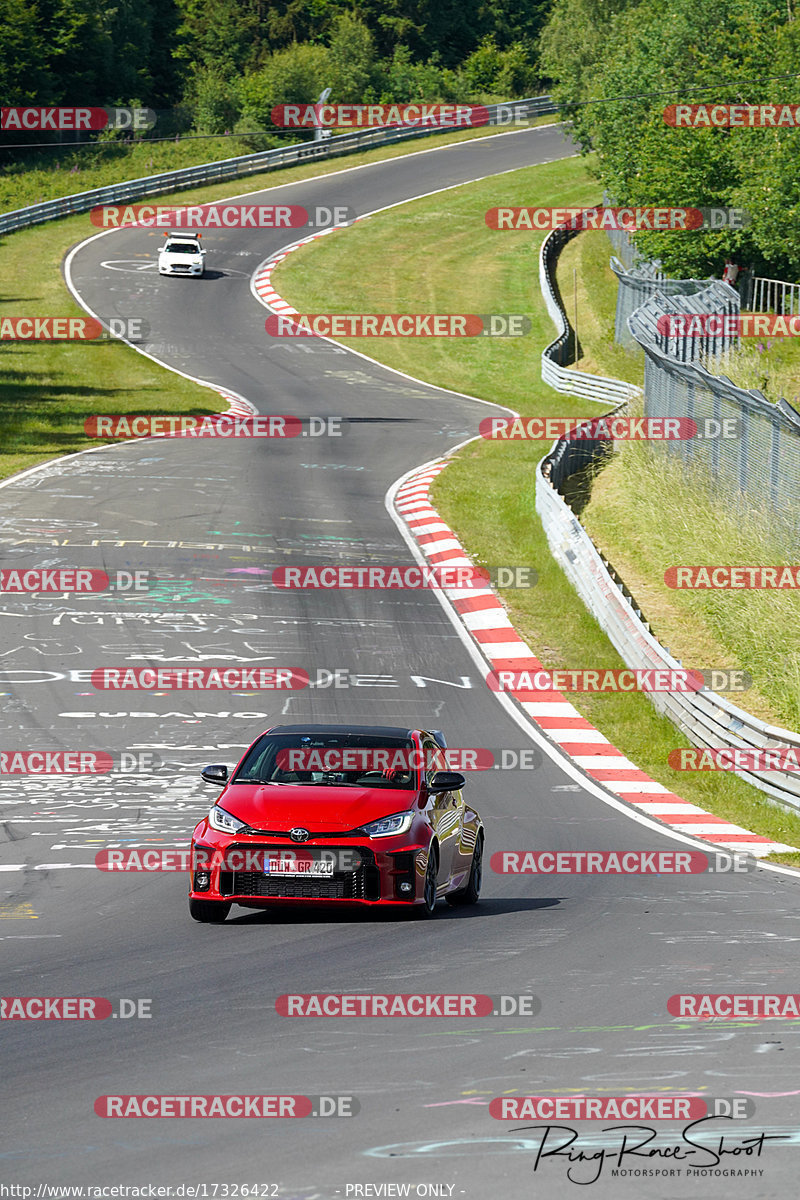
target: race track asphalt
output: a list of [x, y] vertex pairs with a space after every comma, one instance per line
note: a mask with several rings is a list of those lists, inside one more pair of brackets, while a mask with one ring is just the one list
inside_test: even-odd
[[[799, 1089], [790, 1053], [797, 1022], [678, 1021], [666, 1009], [672, 993], [794, 991], [798, 880], [761, 869], [743, 876], [486, 876], [481, 905], [418, 923], [380, 913], [234, 909], [224, 926], [203, 926], [188, 918], [185, 874], [109, 874], [94, 868], [95, 853], [107, 846], [180, 846], [216, 794], [196, 773], [206, 762], [233, 762], [262, 727], [282, 721], [381, 723], [442, 728], [453, 746], [527, 749], [541, 745], [483, 684], [479, 666], [432, 591], [285, 592], [269, 582], [275, 565], [409, 563], [410, 553], [383, 500], [397, 478], [475, 434], [486, 405], [407, 379], [325, 341], [306, 347], [269, 338], [249, 281], [254, 268], [290, 240], [284, 231], [208, 232], [209, 272], [203, 280], [160, 279], [152, 266], [160, 234], [129, 229], [90, 239], [71, 257], [70, 280], [86, 308], [106, 316], [144, 316], [152, 331], [149, 351], [163, 363], [237, 393], [261, 412], [343, 418], [341, 438], [135, 441], [64, 460], [0, 487], [0, 553], [5, 567], [78, 565], [153, 572], [159, 583], [147, 594], [2, 598], [3, 746], [155, 752], [163, 765], [152, 775], [2, 779], [0, 837], [3, 995], [149, 998], [152, 1017], [87, 1022], [7, 1021], [2, 1024], [4, 1113], [0, 1181], [20, 1185], [207, 1184], [206, 1197], [234, 1196], [220, 1185], [270, 1184], [257, 1195], [330, 1199], [372, 1194], [366, 1184], [436, 1185], [453, 1197], [562, 1197], [597, 1174], [599, 1163], [537, 1158], [544, 1132], [491, 1118], [487, 1103], [502, 1094], [756, 1096], [754, 1117], [704, 1126], [709, 1143], [725, 1139], [717, 1171], [761, 1170], [761, 1176], [613, 1175], [608, 1160], [590, 1194], [599, 1198], [783, 1197], [794, 1193]], [[686, 843], [602, 800], [572, 771], [540, 752], [535, 771], [493, 771], [469, 777], [468, 795], [487, 823], [487, 849], [680, 849]], [[264, 203], [347, 204], [362, 213], [436, 190], [575, 153], [555, 125], [426, 151], [261, 193]], [[542, 1005], [535, 1019], [287, 1019], [274, 1011], [278, 994], [320, 992], [535, 993]], [[92, 1108], [101, 1094], [353, 1094], [362, 1108], [352, 1120], [102, 1120]], [[290, 694], [96, 692], [88, 680], [92, 667], [269, 664], [347, 674], [348, 687], [316, 686]], [[626, 1156], [621, 1169], [652, 1171], [711, 1165], [700, 1151], [680, 1162], [665, 1149], [659, 1158]], [[619, 1149], [622, 1136], [597, 1123], [560, 1122], [579, 1131], [577, 1150]], [[654, 1145], [676, 1145], [684, 1122], [669, 1122]], [[735, 1152], [763, 1130], [784, 1140]], [[97, 379], [97, 412], [114, 401]]]

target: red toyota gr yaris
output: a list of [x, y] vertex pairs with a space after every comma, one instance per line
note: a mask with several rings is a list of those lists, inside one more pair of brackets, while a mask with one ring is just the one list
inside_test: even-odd
[[248, 749], [229, 779], [225, 765], [206, 766], [201, 775], [207, 782], [225, 786], [208, 814], [196, 827], [192, 836], [190, 915], [200, 922], [224, 922], [233, 903], [253, 909], [279, 904], [345, 904], [393, 906], [430, 917], [440, 896], [453, 905], [477, 903], [481, 885], [484, 830], [479, 814], [463, 801], [464, 775], [446, 769], [445, 742], [441, 732], [374, 726], [285, 725], [266, 730]]

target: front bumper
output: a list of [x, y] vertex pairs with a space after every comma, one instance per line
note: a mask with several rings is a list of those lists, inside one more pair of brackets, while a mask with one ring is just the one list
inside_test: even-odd
[[[234, 839], [216, 835], [207, 827], [193, 839], [190, 898], [234, 902], [247, 907], [261, 907], [276, 904], [301, 904], [396, 905], [407, 907], [423, 901], [424, 879], [427, 863], [427, 847], [403, 844], [401, 839], [384, 839], [390, 844], [385, 847], [367, 839], [355, 839], [346, 844], [330, 841], [311, 842], [298, 846], [288, 841], [259, 841], [248, 838]], [[288, 851], [296, 851], [315, 859], [336, 857], [331, 875], [267, 873], [263, 869], [263, 860], [268, 855], [280, 856]]]
[[190, 266], [186, 265], [169, 264], [159, 265], [158, 269], [160, 275], [192, 276], [197, 277], [202, 276], [203, 270], [203, 265], [194, 265]]

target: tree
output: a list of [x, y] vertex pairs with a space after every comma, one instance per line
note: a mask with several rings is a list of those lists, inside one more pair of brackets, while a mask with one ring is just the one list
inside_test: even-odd
[[555, 0], [542, 31], [539, 43], [541, 71], [554, 82], [553, 94], [562, 106], [565, 115], [572, 120], [578, 138], [586, 148], [590, 135], [585, 119], [584, 102], [601, 94], [597, 82], [597, 74], [603, 62], [604, 48], [614, 28], [614, 17], [628, 9], [638, 7], [642, 0]]
[[208, 69], [230, 77], [256, 65], [264, 39], [262, 34], [263, 6], [255, 0], [176, 0], [180, 16], [174, 55], [195, 69]]
[[366, 25], [360, 18], [351, 13], [342, 13], [334, 20], [329, 46], [330, 77], [327, 85], [332, 88], [331, 101], [338, 103], [359, 103], [372, 99], [372, 85], [376, 82], [376, 61], [373, 37]]
[[38, 0], [38, 30], [44, 49], [44, 58], [47, 69], [52, 78], [52, 93], [48, 96], [40, 96], [40, 103], [105, 105], [112, 102], [109, 98], [113, 77], [112, 65], [113, 49], [110, 34], [104, 26], [103, 13], [95, 0]]
[[[580, 83], [576, 48], [564, 49], [567, 61], [559, 70], [574, 101], [584, 102], [575, 123], [585, 147], [598, 151], [598, 174], [614, 201], [622, 205], [742, 208], [751, 213], [752, 223], [741, 231], [640, 233], [635, 241], [644, 253], [660, 259], [668, 272], [679, 276], [719, 274], [726, 256], [741, 262], [797, 274], [800, 267], [800, 250], [790, 226], [800, 207], [797, 179], [798, 132], [773, 129], [671, 128], [664, 120], [664, 107], [676, 103], [764, 103], [776, 98], [785, 103], [798, 100], [798, 80], [766, 82], [767, 77], [797, 69], [798, 29], [785, 4], [772, 0], [672, 0], [667, 9], [660, 0], [644, 0], [617, 12], [602, 35], [602, 48], [590, 71], [591, 83]], [[585, 5], [594, 0], [557, 0], [557, 7]]]
[[37, 26], [38, 14], [34, 3], [24, 0], [0, 0], [0, 91], [4, 105], [13, 106], [34, 103], [52, 85], [46, 68], [43, 47]]

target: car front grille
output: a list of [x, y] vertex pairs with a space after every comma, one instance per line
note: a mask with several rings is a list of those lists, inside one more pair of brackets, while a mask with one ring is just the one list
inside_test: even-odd
[[[372, 851], [359, 848], [355, 853], [361, 856], [361, 864], [356, 870], [338, 871], [328, 877], [288, 876], [266, 874], [259, 871], [220, 871], [220, 891], [221, 895], [260, 898], [338, 900], [377, 900], [380, 895], [380, 876]], [[264, 847], [264, 851], [272, 849], [278, 850], [282, 847]]]

